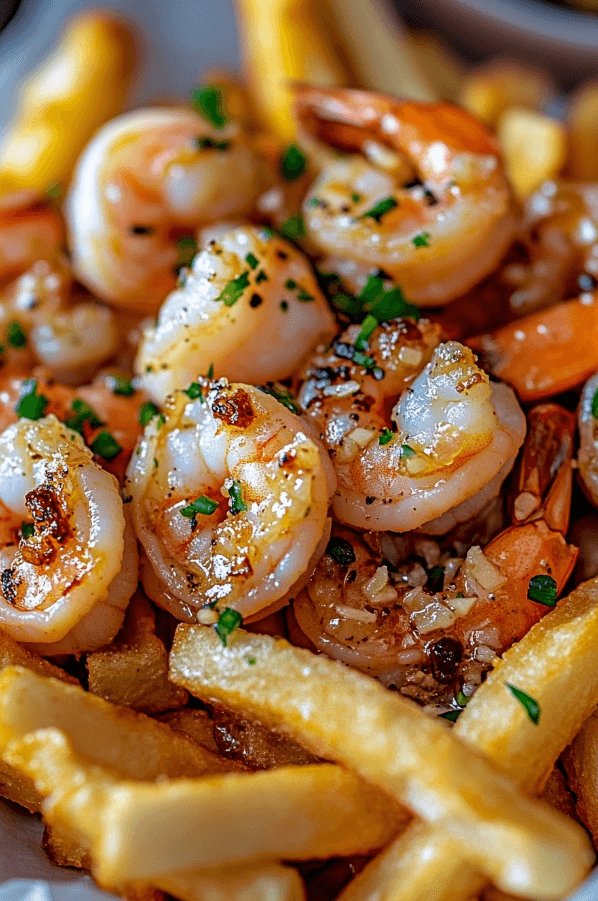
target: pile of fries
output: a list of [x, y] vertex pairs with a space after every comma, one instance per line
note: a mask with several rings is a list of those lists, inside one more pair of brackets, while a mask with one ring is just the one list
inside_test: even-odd
[[[598, 843], [598, 657], [598, 578], [580, 585], [499, 660], [453, 727], [362, 673], [287, 643], [272, 626], [271, 635], [240, 630], [225, 644], [211, 626], [178, 625], [173, 641], [172, 626], [140, 593], [130, 605], [124, 627], [111, 645], [89, 655], [77, 678], [0, 634], [0, 795], [43, 816], [44, 847], [55, 864], [89, 869], [100, 886], [128, 898], [146, 901], [299, 901], [307, 895], [353, 901], [466, 901], [494, 888], [528, 899], [559, 899], [571, 893], [590, 871], [596, 857], [582, 821]], [[422, 99], [444, 97], [460, 102], [498, 130], [512, 182], [520, 199], [563, 171], [576, 178], [598, 178], [598, 84], [585, 84], [570, 100], [565, 123], [545, 114], [556, 89], [545, 74], [505, 60], [471, 73], [434, 38], [402, 35], [378, 23], [355, 34], [365, 10], [356, 0], [339, 16], [339, 1], [323, 8], [311, 0], [241, 0], [239, 7], [253, 91], [272, 131], [285, 140], [293, 138], [287, 78], [302, 78], [325, 84], [358, 83]], [[0, 149], [0, 185], [43, 190], [53, 181], [65, 185], [77, 154], [92, 132], [113, 114], [134, 66], [128, 32], [102, 19], [73, 26], [58, 54], [74, 55], [83, 40], [101, 45], [96, 68], [76, 77], [65, 97], [51, 96], [51, 77], [42, 71], [25, 94], [20, 116]], [[245, 736], [242, 749], [221, 740], [218, 723], [235, 723]], [[512, 686], [537, 702], [534, 718], [513, 696]], [[338, 858], [347, 860], [342, 873], [359, 872], [346, 886], [333, 875]], [[563, 776], [564, 768], [577, 798], [576, 819], [562, 814], [573, 807]], [[65, 137], [75, 120], [79, 143]], [[311, 880], [313, 873], [329, 873], [330, 882]], [[79, 109], [95, 113], [81, 122]]]

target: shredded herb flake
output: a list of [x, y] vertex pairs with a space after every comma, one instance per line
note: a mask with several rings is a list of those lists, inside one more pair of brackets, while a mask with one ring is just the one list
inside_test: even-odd
[[195, 238], [191, 234], [180, 238], [177, 242], [177, 248], [179, 256], [176, 266], [177, 271], [185, 267], [190, 267], [197, 252], [197, 246]]
[[354, 204], [358, 204], [362, 199], [362, 197], [359, 193], [353, 192], [351, 195], [351, 199]]
[[27, 539], [33, 536], [34, 532], [34, 525], [35, 524], [23, 521], [21, 525], [21, 533], [23, 538]]
[[388, 428], [384, 428], [381, 432], [379, 436], [379, 445], [386, 445], [391, 442], [393, 436], [393, 432]]
[[21, 325], [18, 321], [13, 321], [8, 325], [7, 332], [7, 340], [10, 345], [15, 348], [22, 348], [26, 346], [27, 342], [27, 337]]
[[66, 426], [82, 435], [83, 435], [85, 422], [92, 428], [98, 428], [104, 425], [104, 423], [93, 409], [86, 402], [79, 398], [75, 398], [72, 402], [71, 408], [72, 414], [66, 421]]
[[401, 444], [401, 456], [406, 458], [409, 457], [414, 456], [416, 452], [413, 448], [406, 444]]
[[229, 120], [227, 115], [223, 110], [223, 101], [221, 89], [215, 86], [205, 85], [193, 91], [190, 98], [191, 104], [196, 111], [207, 121], [217, 129], [223, 128]]
[[230, 307], [237, 303], [243, 294], [245, 290], [249, 285], [249, 272], [245, 271], [240, 275], [229, 282], [219, 296], [214, 300], [223, 302], [225, 306]]
[[247, 263], [252, 270], [256, 268], [259, 262], [257, 257], [252, 253], [248, 253], [245, 258]]
[[19, 417], [34, 420], [38, 420], [43, 417], [49, 402], [48, 398], [43, 395], [37, 394], [37, 380], [31, 379], [24, 382], [22, 389], [21, 397], [16, 406], [15, 411]]
[[596, 389], [592, 399], [591, 407], [591, 411], [592, 415], [595, 419], [598, 419], [598, 389]]
[[208, 137], [197, 137], [195, 140], [196, 146], [198, 150], [209, 149], [207, 150], [225, 151], [229, 149], [230, 145], [230, 141], [217, 141]]
[[531, 600], [549, 607], [555, 607], [557, 598], [557, 583], [551, 576], [540, 574], [532, 577], [528, 583], [527, 598]]
[[183, 389], [185, 394], [191, 399], [194, 400], [199, 398], [203, 398], [202, 389], [198, 382], [192, 382], [187, 389]]
[[122, 447], [110, 432], [106, 431], [101, 431], [91, 444], [90, 447], [95, 454], [109, 461], [115, 457], [122, 451]]
[[354, 548], [348, 540], [338, 537], [332, 537], [329, 542], [326, 549], [326, 553], [333, 558], [336, 563], [342, 566], [347, 566], [355, 563], [356, 559]]
[[52, 200], [57, 202], [61, 200], [62, 191], [61, 187], [58, 183], [54, 182], [49, 185], [45, 190], [46, 195], [50, 197]]
[[462, 712], [462, 709], [458, 709], [454, 710], [451, 710], [439, 715], [442, 716], [440, 717], [452, 722], [456, 722]]
[[207, 379], [211, 380], [214, 376], [214, 365], [212, 361], [209, 366], [207, 372]]
[[205, 495], [201, 495], [180, 510], [181, 515], [192, 520], [196, 520], [197, 515], [210, 515], [219, 507], [218, 503]]
[[430, 234], [427, 232], [422, 232], [413, 238], [412, 242], [415, 247], [428, 247], [431, 245], [429, 244]]
[[152, 401], [145, 402], [140, 408], [138, 416], [141, 426], [144, 427], [160, 412], [158, 408]]
[[306, 232], [304, 220], [302, 214], [298, 212], [298, 214], [286, 220], [286, 221], [282, 226], [280, 232], [283, 238], [293, 241], [306, 237]]
[[230, 608], [225, 608], [220, 614], [218, 621], [213, 627], [220, 639], [223, 645], [226, 647], [231, 636], [243, 624], [243, 618], [238, 612]]
[[287, 388], [271, 382], [269, 382], [264, 386], [258, 386], [258, 389], [264, 393], [273, 397], [289, 410], [295, 414], [299, 415], [301, 411], [291, 393]]
[[369, 210], [362, 214], [361, 219], [372, 218], [379, 224], [383, 216], [398, 206], [398, 202], [393, 197], [389, 197], [382, 200]]
[[368, 314], [363, 321], [360, 332], [355, 341], [355, 349], [362, 350], [366, 349], [368, 340], [379, 324], [378, 320], [373, 314]]
[[525, 710], [530, 720], [533, 724], [538, 725], [541, 712], [540, 706], [534, 698], [515, 686], [509, 683], [505, 683], [508, 689]]
[[135, 390], [130, 379], [119, 376], [110, 376], [109, 382], [112, 391], [115, 395], [128, 396], [134, 395]]
[[280, 168], [282, 176], [288, 181], [293, 181], [299, 178], [305, 173], [307, 165], [307, 158], [301, 149], [296, 144], [291, 144], [286, 147], [281, 158]]
[[243, 511], [247, 510], [247, 505], [243, 499], [241, 482], [233, 481], [228, 487], [230, 502], [230, 510], [233, 515], [236, 515]]

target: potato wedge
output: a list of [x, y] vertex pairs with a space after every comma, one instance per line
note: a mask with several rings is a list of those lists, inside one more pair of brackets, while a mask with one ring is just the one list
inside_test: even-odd
[[127, 708], [118, 707], [78, 687], [38, 675], [21, 667], [9, 667], [0, 672], [0, 748], [10, 740], [41, 728], [52, 727], [63, 729], [68, 733], [75, 749], [95, 762], [114, 769], [131, 779], [154, 779], [160, 776], [190, 776], [231, 771], [234, 765], [218, 757], [165, 725]]
[[[483, 751], [514, 778], [521, 787], [530, 793], [541, 789], [558, 755], [572, 739], [598, 700], [598, 578], [580, 586], [537, 623], [520, 642], [511, 647], [472, 698], [457, 722], [454, 730], [463, 741]], [[448, 842], [447, 836], [418, 822], [412, 826], [384, 852], [363, 870], [341, 895], [339, 901], [413, 901], [429, 895], [439, 901], [458, 901], [478, 895], [482, 885], [479, 874], [467, 864], [463, 850]], [[541, 712], [538, 725], [534, 726], [506, 688], [506, 682], [522, 688], [539, 703]], [[598, 718], [594, 724], [596, 737], [598, 733]]]
[[497, 134], [502, 147], [506, 172], [518, 198], [524, 200], [545, 181], [556, 178], [561, 172], [567, 157], [567, 134], [565, 128], [561, 122], [537, 112], [518, 107], [511, 107], [503, 113], [498, 123]]
[[576, 809], [579, 816], [591, 832], [595, 845], [598, 840], [598, 713], [595, 712], [585, 723], [569, 749], [565, 752], [564, 759], [566, 770], [573, 790], [577, 798]]
[[223, 647], [215, 631], [207, 627], [179, 625], [171, 655], [171, 679], [203, 699], [249, 715], [304, 744], [317, 754], [337, 760], [388, 792], [416, 814], [441, 827], [467, 847], [468, 856], [482, 872], [504, 889], [547, 898], [558, 897], [577, 883], [590, 868], [594, 856], [582, 829], [546, 807], [521, 796], [511, 783], [474, 751], [466, 751], [441, 723], [426, 716], [418, 706], [387, 690], [374, 680], [335, 661], [293, 647], [283, 640], [239, 632], [231, 646]]
[[170, 728], [187, 736], [205, 748], [213, 753], [218, 754], [218, 749], [214, 737], [214, 725], [212, 719], [206, 710], [185, 708], [178, 710], [170, 711], [156, 717], [159, 721], [167, 724]]
[[89, 690], [107, 700], [150, 715], [184, 706], [189, 698], [186, 691], [168, 681], [168, 655], [164, 645], [155, 632], [155, 615], [149, 601], [139, 592], [133, 598], [127, 610], [125, 621], [121, 631], [109, 647], [89, 654], [86, 661], [89, 677]]
[[43, 192], [54, 183], [64, 187], [68, 184], [74, 165], [85, 145], [100, 126], [122, 110], [133, 71], [134, 53], [132, 36], [123, 22], [104, 13], [89, 11], [69, 21], [63, 39], [53, 54], [31, 77], [23, 90], [16, 117], [0, 142], [0, 192], [30, 189]]
[[583, 83], [571, 97], [566, 122], [569, 135], [569, 153], [567, 163], [567, 175], [574, 179], [593, 181], [598, 180], [598, 80], [591, 80]]
[[409, 45], [418, 64], [427, 79], [431, 84], [436, 95], [439, 99], [457, 102], [465, 81], [467, 69], [464, 60], [433, 33], [416, 30], [411, 30], [408, 37]]
[[497, 59], [485, 64], [471, 72], [464, 82], [458, 101], [463, 106], [495, 129], [504, 112], [512, 107], [517, 107], [529, 110], [542, 110], [552, 93], [556, 93], [555, 85], [545, 72], [512, 59]]

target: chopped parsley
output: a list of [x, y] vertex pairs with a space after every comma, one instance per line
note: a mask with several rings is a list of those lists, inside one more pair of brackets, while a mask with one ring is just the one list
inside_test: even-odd
[[343, 293], [339, 293], [332, 297], [332, 302], [335, 308], [353, 320], [358, 320], [362, 311], [362, 301], [357, 297]]
[[354, 191], [351, 195], [351, 199], [354, 204], [358, 204], [362, 199], [362, 195]]
[[417, 307], [406, 300], [400, 288], [396, 285], [387, 290], [384, 286], [384, 281], [379, 275], [370, 275], [358, 298], [362, 303], [362, 311], [374, 315], [379, 322], [385, 321], [401, 317], [410, 317], [418, 321], [421, 315]]
[[391, 442], [393, 436], [393, 432], [388, 428], [384, 428], [381, 432], [379, 436], [379, 445], [386, 445]]
[[177, 271], [184, 267], [190, 267], [197, 252], [197, 246], [195, 238], [191, 235], [180, 237], [177, 242], [177, 248], [179, 256], [176, 266]]
[[287, 279], [285, 283], [285, 287], [289, 290], [295, 290], [298, 286], [297, 287], [297, 282], [292, 279]]
[[240, 275], [229, 282], [219, 296], [215, 300], [218, 302], [223, 302], [225, 306], [230, 307], [234, 305], [241, 297], [246, 289], [249, 285], [249, 272], [245, 271]]
[[84, 431], [84, 426], [87, 422], [90, 428], [98, 428], [104, 425], [104, 423], [93, 409], [86, 402], [79, 398], [75, 398], [72, 402], [71, 409], [72, 415], [66, 420], [65, 424], [71, 429], [83, 435]]
[[306, 232], [304, 220], [302, 214], [298, 212], [298, 214], [287, 219], [280, 229], [280, 235], [288, 240], [293, 241], [306, 237]]
[[428, 247], [431, 245], [429, 244], [430, 234], [427, 232], [422, 232], [413, 238], [412, 242], [415, 247]]
[[592, 415], [595, 419], [598, 419], [598, 389], [596, 389], [592, 399], [591, 407], [591, 411]]
[[119, 376], [110, 376], [109, 379], [110, 388], [115, 395], [128, 396], [132, 396], [135, 392], [135, 390], [130, 379]]
[[213, 362], [210, 364], [208, 368], [206, 377], [211, 380], [214, 376], [214, 366]]
[[263, 269], [259, 271], [258, 272], [255, 278], [256, 285], [257, 284], [259, 284], [264, 281], [268, 280], [268, 276]]
[[286, 147], [281, 158], [280, 169], [282, 176], [288, 181], [293, 181], [299, 178], [305, 173], [307, 165], [307, 158], [301, 149], [296, 144], [291, 144]]
[[37, 380], [31, 379], [24, 382], [20, 399], [15, 407], [15, 411], [19, 417], [34, 420], [38, 420], [44, 416], [47, 407], [49, 403], [49, 399], [43, 395], [37, 394]]
[[462, 709], [458, 709], [454, 710], [451, 710], [439, 715], [442, 716], [440, 717], [452, 722], [456, 722], [462, 712]]
[[250, 665], [255, 665], [256, 663], [256, 658], [254, 657], [251, 657], [247, 658], [247, 663]]
[[523, 707], [532, 723], [538, 726], [541, 712], [540, 706], [534, 698], [515, 686], [509, 683], [505, 683], [510, 692]]
[[406, 458], [409, 457], [414, 456], [416, 452], [413, 448], [406, 444], [401, 444], [401, 456]]
[[258, 389], [264, 393], [273, 397], [289, 410], [294, 413], [299, 415], [301, 411], [290, 391], [286, 388], [280, 385], [270, 382], [269, 382], [264, 386], [258, 386]]
[[113, 459], [122, 451], [122, 447], [110, 432], [106, 431], [101, 431], [91, 444], [90, 447], [95, 454], [108, 461]]
[[158, 407], [153, 402], [150, 401], [143, 403], [139, 410], [138, 417], [141, 426], [144, 427], [160, 412]]
[[21, 525], [21, 533], [23, 538], [27, 539], [33, 536], [34, 532], [34, 525], [35, 524], [23, 521]]
[[201, 495], [180, 510], [181, 515], [196, 522], [197, 515], [210, 515], [219, 507], [218, 503], [205, 495]]
[[241, 483], [237, 481], [232, 481], [228, 488], [230, 503], [230, 510], [233, 515], [236, 515], [243, 511], [247, 510], [247, 505], [243, 499]]
[[198, 150], [209, 149], [207, 150], [225, 151], [229, 149], [230, 145], [230, 141], [217, 141], [208, 137], [196, 137], [195, 143]]
[[436, 565], [431, 568], [428, 573], [428, 578], [425, 587], [434, 593], [442, 591], [444, 579], [444, 567], [440, 565]]
[[539, 574], [530, 578], [527, 593], [527, 598], [531, 600], [549, 607], [553, 607], [556, 605], [557, 593], [557, 583], [551, 576]]
[[252, 270], [256, 268], [259, 262], [257, 257], [252, 253], [248, 253], [245, 258], [246, 261]]
[[46, 195], [56, 202], [60, 201], [62, 193], [61, 187], [58, 183], [54, 182], [49, 185], [45, 190]]
[[332, 537], [328, 543], [325, 553], [332, 557], [336, 563], [342, 566], [347, 566], [356, 562], [356, 556], [353, 547], [349, 541], [343, 538], [337, 537]]
[[458, 690], [456, 697], [457, 702], [460, 707], [465, 707], [471, 698], [467, 697], [461, 690]]
[[243, 619], [240, 613], [230, 608], [226, 608], [220, 613], [218, 621], [213, 627], [220, 639], [225, 648], [230, 637], [243, 623]]
[[363, 321], [360, 332], [355, 342], [355, 348], [359, 350], [365, 350], [367, 346], [367, 341], [379, 324], [378, 320], [373, 314], [368, 314]]
[[227, 115], [223, 110], [223, 101], [221, 89], [215, 86], [205, 85], [193, 91], [190, 98], [191, 106], [207, 121], [217, 129], [223, 128], [229, 120]]
[[398, 206], [398, 202], [392, 197], [387, 197], [376, 204], [369, 210], [362, 214], [361, 219], [372, 218], [379, 224], [383, 216]]
[[203, 400], [203, 395], [201, 385], [197, 382], [192, 382], [187, 389], [183, 389], [185, 394], [191, 399], [194, 400], [200, 398]]
[[27, 337], [21, 325], [18, 321], [13, 321], [8, 325], [7, 332], [7, 340], [10, 345], [15, 348], [22, 348], [26, 346], [27, 342]]
[[300, 288], [300, 289], [297, 295], [297, 300], [304, 303], [313, 301], [315, 297], [304, 290], [306, 289]]
[[288, 303], [286, 300], [282, 300], [279, 305], [281, 310], [281, 311], [286, 313], [288, 310]]

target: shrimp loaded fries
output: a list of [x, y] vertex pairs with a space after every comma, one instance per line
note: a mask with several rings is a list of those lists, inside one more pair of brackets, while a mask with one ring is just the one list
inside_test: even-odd
[[[133, 47], [125, 25], [90, 12], [69, 25], [64, 42], [24, 92], [19, 114], [0, 144], [0, 524], [0, 794], [44, 818], [44, 849], [56, 864], [89, 870], [100, 887], [137, 901], [405, 901], [567, 897], [591, 870], [598, 833], [598, 490], [598, 182], [550, 175], [543, 162], [565, 158], [537, 145], [542, 178], [514, 153], [503, 70], [501, 120], [455, 103], [398, 98], [362, 87], [314, 86], [294, 81], [282, 140], [245, 86], [220, 73], [201, 81], [189, 101], [122, 112]], [[532, 109], [523, 110], [536, 134], [562, 134]], [[266, 23], [245, 10], [250, 30]]]

